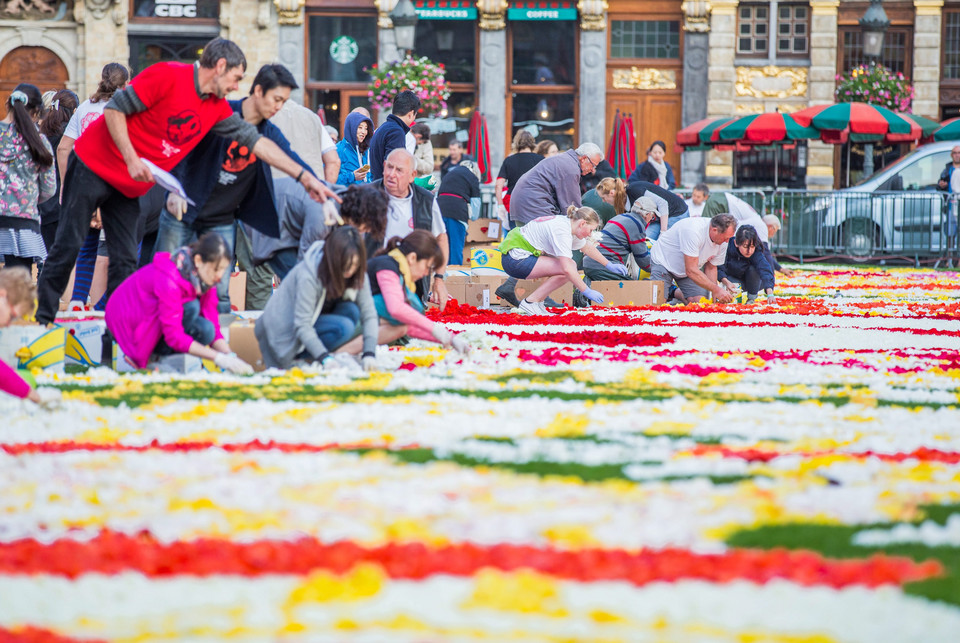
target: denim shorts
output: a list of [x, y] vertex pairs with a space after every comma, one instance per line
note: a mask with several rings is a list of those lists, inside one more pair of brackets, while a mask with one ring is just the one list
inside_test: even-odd
[[514, 259], [509, 253], [502, 255], [502, 265], [505, 272], [510, 276], [519, 279], [525, 279], [533, 270], [538, 260], [537, 256], [532, 255], [520, 260]]

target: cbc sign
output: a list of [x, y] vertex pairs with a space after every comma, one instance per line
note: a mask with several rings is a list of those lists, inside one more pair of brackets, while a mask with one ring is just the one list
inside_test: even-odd
[[195, 18], [197, 15], [197, 0], [163, 0], [155, 5], [154, 15], [159, 17], [180, 18]]

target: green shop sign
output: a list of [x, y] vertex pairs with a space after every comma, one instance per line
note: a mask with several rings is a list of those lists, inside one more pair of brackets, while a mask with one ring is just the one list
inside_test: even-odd
[[477, 16], [476, 5], [468, 0], [415, 0], [414, 6], [419, 18], [430, 20], [475, 20]]
[[509, 7], [507, 14], [508, 19], [520, 21], [556, 20], [577, 20], [577, 12], [574, 3], [556, 0], [526, 0], [524, 1], [516, 2]]

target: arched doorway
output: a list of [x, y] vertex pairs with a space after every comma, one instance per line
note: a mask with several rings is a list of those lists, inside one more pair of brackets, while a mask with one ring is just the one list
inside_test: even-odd
[[5, 106], [10, 94], [19, 83], [26, 82], [36, 85], [41, 91], [64, 89], [69, 78], [67, 67], [55, 53], [45, 47], [31, 46], [23, 46], [14, 49], [5, 55], [0, 63], [0, 105]]

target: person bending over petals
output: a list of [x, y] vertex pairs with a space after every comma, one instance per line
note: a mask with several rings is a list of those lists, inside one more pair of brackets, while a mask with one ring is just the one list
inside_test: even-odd
[[569, 280], [586, 298], [596, 303], [603, 303], [603, 295], [588, 287], [579, 276], [572, 255], [573, 250], [582, 250], [585, 257], [589, 257], [608, 270], [623, 277], [627, 276], [626, 267], [622, 264], [610, 261], [599, 252], [592, 242], [586, 241], [600, 224], [600, 217], [592, 208], [571, 206], [567, 210], [566, 216], [546, 216], [534, 220], [522, 227], [511, 230], [499, 247], [505, 272], [516, 279], [550, 277], [517, 306], [523, 313], [535, 315], [548, 314], [543, 302], [549, 294]]
[[105, 320], [108, 328], [125, 354], [128, 362], [137, 368], [145, 368], [152, 357], [184, 353], [211, 360], [220, 368], [236, 374], [252, 373], [252, 368], [232, 353], [220, 330], [216, 285], [233, 262], [232, 253], [223, 237], [217, 233], [207, 233], [198, 240], [172, 254], [165, 252], [157, 252], [152, 263], [140, 269], [120, 284], [106, 305]]
[[435, 236], [425, 230], [415, 230], [403, 238], [393, 236], [382, 250], [368, 262], [367, 267], [377, 311], [381, 319], [381, 327], [390, 326], [413, 338], [437, 342], [462, 354], [469, 352], [469, 345], [461, 335], [455, 335], [442, 324], [429, 320], [424, 314], [424, 304], [416, 292], [416, 282], [444, 263], [444, 255]]
[[[368, 371], [376, 369], [375, 351], [378, 340], [378, 319], [365, 269], [366, 253], [364, 241], [359, 231], [351, 226], [335, 228], [324, 240], [316, 241], [306, 252], [303, 259], [291, 270], [267, 305], [262, 316], [256, 321], [255, 332], [264, 362], [268, 367], [289, 368], [298, 360], [314, 362], [327, 367], [334, 361], [333, 352], [358, 353], [362, 347], [362, 367]], [[362, 332], [362, 346], [356, 343], [349, 351], [343, 346], [358, 333], [358, 323]], [[383, 344], [398, 338], [399, 332], [389, 336], [380, 336]]]

